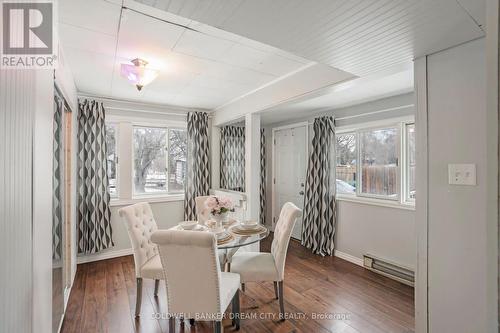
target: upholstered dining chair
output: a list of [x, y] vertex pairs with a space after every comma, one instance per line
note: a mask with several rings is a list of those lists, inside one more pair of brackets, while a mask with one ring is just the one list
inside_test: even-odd
[[221, 272], [217, 252], [217, 246], [214, 234], [206, 232], [198, 232], [175, 230], [159, 230], [152, 235], [152, 241], [158, 245], [161, 261], [163, 265], [167, 295], [167, 309], [170, 316], [170, 332], [175, 332], [175, 320], [173, 315], [182, 317], [184, 319], [209, 320], [214, 322], [214, 332], [221, 332], [222, 328], [221, 323], [223, 314], [232, 301], [233, 323], [239, 330], [239, 292], [240, 278], [238, 274], [225, 272]]
[[143, 278], [154, 279], [155, 283], [154, 296], [158, 296], [159, 280], [163, 280], [163, 272], [160, 258], [158, 254], [157, 246], [151, 240], [151, 235], [158, 229], [150, 206], [146, 201], [119, 209], [119, 215], [125, 222], [128, 234], [132, 245], [135, 268], [137, 289], [135, 316], [138, 317], [140, 314], [142, 299], [142, 290]]
[[205, 201], [211, 196], [199, 196], [195, 198], [195, 205], [197, 217], [198, 222], [201, 224], [205, 224], [207, 220], [209, 220], [210, 216], [210, 212], [205, 206]]
[[286, 202], [282, 208], [279, 219], [275, 227], [273, 240], [270, 253], [256, 252], [238, 252], [233, 255], [230, 268], [231, 272], [239, 273], [242, 285], [247, 282], [252, 282], [273, 281], [276, 298], [279, 300], [281, 319], [284, 319], [284, 301], [283, 286], [285, 262], [288, 247], [291, 234], [297, 218], [301, 215], [301, 210], [292, 203]]

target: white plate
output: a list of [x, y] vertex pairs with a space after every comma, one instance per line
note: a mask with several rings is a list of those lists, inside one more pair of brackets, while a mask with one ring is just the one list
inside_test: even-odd
[[238, 225], [241, 229], [246, 230], [256, 230], [260, 228], [260, 224], [259, 223], [249, 224], [241, 223]]
[[216, 236], [217, 240], [221, 240], [226, 239], [232, 236], [231, 235], [229, 232], [225, 231], [221, 232], [223, 233], [216, 234]]
[[192, 229], [188, 230], [184, 229], [180, 226], [179, 225], [177, 226], [176, 227], [177, 230], [190, 231], [207, 231], [208, 229], [209, 228], [203, 225], [198, 224]]
[[225, 229], [222, 227], [217, 227], [219, 228], [210, 229], [210, 233], [211, 232], [217, 235], [221, 234], [225, 232]]
[[198, 224], [198, 222], [196, 221], [183, 221], [178, 224], [181, 229], [186, 230], [192, 230], [196, 228]]
[[203, 225], [198, 224], [194, 229], [191, 230], [196, 231], [204, 231], [208, 230], [208, 227]]

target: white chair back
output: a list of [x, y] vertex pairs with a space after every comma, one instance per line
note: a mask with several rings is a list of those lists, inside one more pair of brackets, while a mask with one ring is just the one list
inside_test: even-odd
[[136, 272], [136, 277], [141, 277], [141, 267], [150, 260], [150, 259], [158, 254], [157, 246], [151, 241], [151, 236], [158, 228], [149, 203], [143, 202], [122, 208], [119, 210], [119, 214], [122, 219], [124, 219], [129, 237], [132, 245]]
[[210, 215], [210, 211], [206, 208], [205, 204], [206, 200], [211, 196], [199, 196], [195, 198], [195, 201], [196, 211], [198, 222], [201, 224], [205, 224], [208, 219], [209, 221]]
[[168, 311], [171, 314], [181, 315], [185, 318], [196, 318], [196, 314], [202, 314], [211, 317], [204, 320], [216, 320], [222, 318], [220, 287], [220, 275], [219, 260], [217, 255], [216, 240], [212, 233], [172, 230], [160, 230], [153, 234], [152, 239], [158, 246], [164, 272], [167, 293]]
[[280, 282], [284, 277], [284, 272], [286, 256], [290, 238], [297, 218], [301, 215], [301, 210], [292, 203], [287, 201], [282, 208], [279, 219], [275, 227], [273, 241], [271, 247], [271, 253], [273, 255]]

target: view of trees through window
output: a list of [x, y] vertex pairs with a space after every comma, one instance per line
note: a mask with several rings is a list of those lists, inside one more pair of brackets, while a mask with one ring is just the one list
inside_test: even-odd
[[356, 172], [356, 162], [357, 158], [356, 143], [356, 137], [355, 133], [349, 133], [345, 134], [336, 135], [336, 157], [337, 161], [336, 166], [336, 183], [337, 193], [344, 194], [354, 194], [356, 190], [357, 177]]
[[169, 192], [182, 192], [184, 189], [184, 181], [186, 173], [187, 142], [187, 134], [186, 130], [170, 129], [169, 132], [169, 169], [168, 173], [169, 179], [168, 188]]
[[117, 148], [116, 150], [117, 142], [117, 125], [113, 123], [108, 123], [110, 124], [106, 124], [106, 139], [107, 161], [108, 185], [110, 196], [117, 196]]
[[134, 172], [133, 180], [134, 184], [134, 192], [137, 194], [158, 194], [166, 192], [178, 192], [183, 191], [184, 185], [184, 179], [186, 168], [186, 161], [187, 139], [185, 130], [149, 127], [144, 127], [134, 126], [133, 133], [134, 158], [133, 162]]
[[398, 182], [397, 180], [398, 174], [397, 170], [398, 166], [398, 132], [397, 128], [386, 128], [382, 129], [369, 130], [360, 132], [360, 148], [361, 170], [361, 193], [392, 197], [397, 197], [398, 193]]

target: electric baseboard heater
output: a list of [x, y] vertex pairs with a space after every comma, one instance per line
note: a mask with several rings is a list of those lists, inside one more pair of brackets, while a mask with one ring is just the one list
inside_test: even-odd
[[408, 268], [392, 262], [379, 258], [369, 254], [365, 254], [363, 257], [363, 261], [364, 267], [372, 271], [405, 284], [410, 286], [414, 286], [415, 279], [415, 275], [413, 271]]

